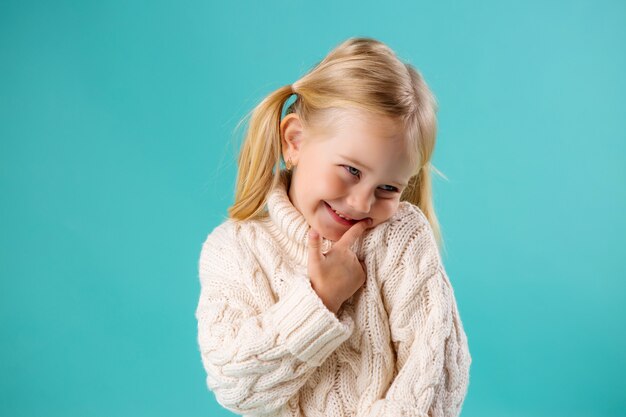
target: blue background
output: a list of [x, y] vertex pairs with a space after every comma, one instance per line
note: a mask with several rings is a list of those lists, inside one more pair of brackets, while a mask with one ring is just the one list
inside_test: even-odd
[[0, 6], [0, 329], [0, 416], [228, 416], [207, 388], [196, 340], [195, 311], [199, 289], [197, 262], [204, 237], [225, 218], [233, 197], [240, 118], [272, 90], [295, 81], [340, 42], [351, 36], [369, 36], [382, 40], [421, 71], [439, 101], [439, 136], [433, 164], [448, 178], [435, 177], [435, 201], [446, 243], [444, 261], [453, 285], [473, 358], [470, 387], [462, 412], [463, 417], [626, 416], [626, 215], [626, 79], [626, 3], [622, 1], [488, 1], [308, 2], [292, 0], [269, 2], [173, 2], [155, 1], [55, 2], [4, 1]]

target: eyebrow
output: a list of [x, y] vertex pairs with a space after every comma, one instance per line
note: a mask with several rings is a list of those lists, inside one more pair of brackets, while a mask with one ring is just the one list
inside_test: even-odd
[[[373, 169], [363, 164], [362, 163], [351, 158], [343, 155], [339, 155], [340, 157], [357, 166], [364, 168], [369, 171], [373, 171]], [[400, 185], [401, 187], [405, 187], [409, 184], [397, 181], [393, 181], [396, 185]]]

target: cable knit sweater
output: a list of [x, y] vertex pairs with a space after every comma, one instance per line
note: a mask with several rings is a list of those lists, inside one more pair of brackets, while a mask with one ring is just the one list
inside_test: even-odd
[[[402, 201], [397, 212], [386, 222], [366, 231], [351, 247], [366, 266], [366, 282], [342, 307], [336, 315], [328, 310], [312, 288], [307, 273], [309, 224], [288, 198], [289, 175], [282, 170], [280, 186], [267, 195], [268, 215], [261, 219], [238, 222], [228, 219], [212, 230], [201, 248], [199, 263], [200, 294], [196, 312], [199, 348], [208, 386], [222, 407], [245, 416], [356, 417], [447, 417], [459, 415], [468, 387], [471, 358], [466, 337], [457, 308], [453, 289], [444, 269], [430, 225], [418, 207]], [[333, 242], [322, 238], [324, 252], [332, 247]]]

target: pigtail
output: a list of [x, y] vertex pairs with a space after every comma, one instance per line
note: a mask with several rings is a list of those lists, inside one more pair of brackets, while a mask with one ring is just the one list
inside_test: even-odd
[[321, 121], [330, 114], [325, 110], [340, 108], [356, 108], [396, 119], [403, 124], [406, 137], [407, 154], [414, 169], [413, 174], [401, 196], [401, 200], [410, 202], [420, 209], [428, 219], [439, 247], [443, 247], [443, 239], [434, 206], [431, 171], [436, 171], [430, 161], [435, 148], [437, 102], [420, 72], [408, 63], [403, 63], [390, 48], [383, 43], [371, 38], [350, 38], [339, 45], [311, 70], [291, 85], [279, 88], [268, 96], [253, 110], [248, 131], [240, 152], [234, 204], [228, 209], [229, 217], [236, 220], [243, 220], [265, 216], [265, 203], [268, 194], [280, 181], [281, 152], [280, 121], [284, 104], [294, 92], [294, 85], [298, 92], [298, 98], [291, 109], [295, 110], [304, 125], [312, 125]]
[[401, 197], [402, 201], [407, 201], [419, 207], [429, 222], [439, 248], [443, 247], [443, 239], [434, 204], [431, 169], [445, 178], [445, 176], [434, 167], [431, 161], [435, 146], [437, 131], [437, 121], [436, 114], [438, 110], [438, 105], [436, 99], [426, 83], [420, 72], [407, 62], [405, 66], [410, 78], [415, 99], [411, 110], [406, 117], [407, 134], [414, 139], [407, 142], [416, 147], [411, 154], [415, 155], [418, 159], [414, 161], [414, 165], [419, 168], [418, 172], [411, 178]]
[[419, 173], [410, 178], [409, 182], [402, 195], [402, 200], [407, 201], [419, 207], [429, 222], [437, 243], [440, 249], [443, 247], [443, 240], [439, 222], [435, 211], [433, 195], [431, 169], [443, 176], [429, 161], [421, 169]]
[[281, 158], [281, 141], [279, 128], [283, 105], [293, 93], [292, 85], [288, 85], [280, 88], [268, 95], [253, 111], [251, 116], [248, 130], [242, 146], [238, 161], [238, 172], [236, 184], [234, 204], [228, 209], [229, 217], [239, 221], [255, 218], [264, 212], [265, 200], [270, 190], [278, 184]]

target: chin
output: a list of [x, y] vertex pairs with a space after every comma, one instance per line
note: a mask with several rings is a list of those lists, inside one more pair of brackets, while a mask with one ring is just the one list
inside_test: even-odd
[[323, 237], [333, 242], [340, 240], [343, 235], [338, 233], [328, 234], [324, 233], [326, 234], [322, 234]]

